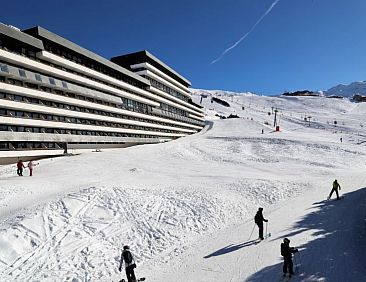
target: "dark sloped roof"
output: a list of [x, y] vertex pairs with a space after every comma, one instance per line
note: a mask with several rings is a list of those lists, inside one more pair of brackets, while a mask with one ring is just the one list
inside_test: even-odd
[[8, 26], [4, 24], [0, 23], [0, 34], [3, 34], [11, 38], [24, 43], [33, 47], [34, 47], [39, 50], [44, 50], [43, 42], [42, 41], [16, 29]]
[[131, 77], [149, 86], [149, 81], [120, 66], [106, 59], [101, 56], [94, 53], [70, 41], [41, 27], [38, 26], [27, 29], [23, 31], [33, 36], [43, 38], [62, 46], [84, 56], [106, 66]]
[[140, 51], [132, 53], [111, 58], [112, 61], [116, 63], [125, 67], [128, 67], [133, 64], [139, 64], [137, 63], [147, 62], [149, 63], [158, 69], [170, 76], [184, 85], [188, 87], [192, 86], [191, 85], [191, 82], [181, 75], [175, 71], [163, 62], [149, 52], [145, 50], [141, 51]]

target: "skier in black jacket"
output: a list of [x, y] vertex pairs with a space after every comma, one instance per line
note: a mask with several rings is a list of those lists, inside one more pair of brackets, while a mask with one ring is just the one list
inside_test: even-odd
[[298, 252], [298, 249], [289, 246], [290, 240], [287, 238], [285, 238], [281, 244], [281, 254], [284, 258], [283, 271], [283, 273], [285, 276], [288, 270], [290, 277], [294, 274], [293, 269], [292, 254]]
[[256, 223], [259, 229], [259, 239], [262, 240], [264, 239], [263, 234], [263, 222], [268, 222], [268, 221], [266, 218], [265, 220], [262, 213], [263, 209], [263, 208], [260, 207], [257, 212], [254, 219], [255, 219], [255, 223]]
[[328, 201], [330, 199], [333, 193], [334, 192], [335, 192], [337, 196], [337, 200], [341, 199], [339, 197], [338, 189], [341, 190], [341, 187], [336, 178], [333, 183], [333, 187], [328, 197]]
[[124, 246], [122, 251], [119, 269], [120, 273], [122, 270], [123, 260], [125, 263], [125, 269], [128, 282], [135, 282], [137, 281], [134, 273], [134, 268], [136, 268], [136, 265], [132, 254], [129, 248], [129, 246]]

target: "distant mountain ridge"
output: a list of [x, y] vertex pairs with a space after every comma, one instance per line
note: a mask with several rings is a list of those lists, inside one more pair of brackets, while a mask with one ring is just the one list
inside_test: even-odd
[[351, 98], [355, 95], [359, 95], [366, 96], [366, 81], [362, 81], [358, 82], [354, 82], [347, 85], [341, 84], [331, 88], [326, 91], [323, 93], [327, 96], [340, 96], [344, 97]]
[[[281, 95], [290, 96], [326, 96], [343, 97], [351, 99], [356, 95], [362, 96], [366, 96], [366, 81], [360, 81], [356, 82], [353, 82], [349, 84], [340, 84], [329, 89], [325, 91], [316, 91], [304, 90], [291, 92], [287, 92], [281, 93]], [[210, 95], [214, 94], [219, 96], [222, 95], [224, 96], [229, 95], [243, 95], [248, 96], [257, 95], [262, 96], [262, 95], [249, 92], [238, 92], [219, 90], [192, 89], [194, 93], [198, 93], [206, 95]]]

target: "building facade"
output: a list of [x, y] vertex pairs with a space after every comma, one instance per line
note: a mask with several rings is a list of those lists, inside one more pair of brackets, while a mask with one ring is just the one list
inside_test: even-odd
[[21, 31], [13, 27], [0, 24], [0, 158], [31, 158], [38, 156], [60, 155], [66, 152], [111, 148], [119, 148], [140, 144], [159, 143], [196, 133], [204, 127], [203, 110], [191, 100], [190, 82], [147, 51], [120, 56], [108, 60], [61, 37], [41, 27], [35, 27]]

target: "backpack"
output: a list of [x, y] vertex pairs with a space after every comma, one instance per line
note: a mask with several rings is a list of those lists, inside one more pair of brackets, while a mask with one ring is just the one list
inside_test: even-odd
[[261, 222], [260, 217], [261, 216], [257, 213], [254, 218], [255, 223], [257, 224]]
[[286, 250], [285, 252], [285, 247], [284, 243], [281, 243], [281, 255], [284, 256], [285, 256]]
[[126, 263], [129, 264], [131, 263], [133, 259], [132, 255], [130, 251], [124, 251], [122, 255], [123, 255], [123, 258]]

